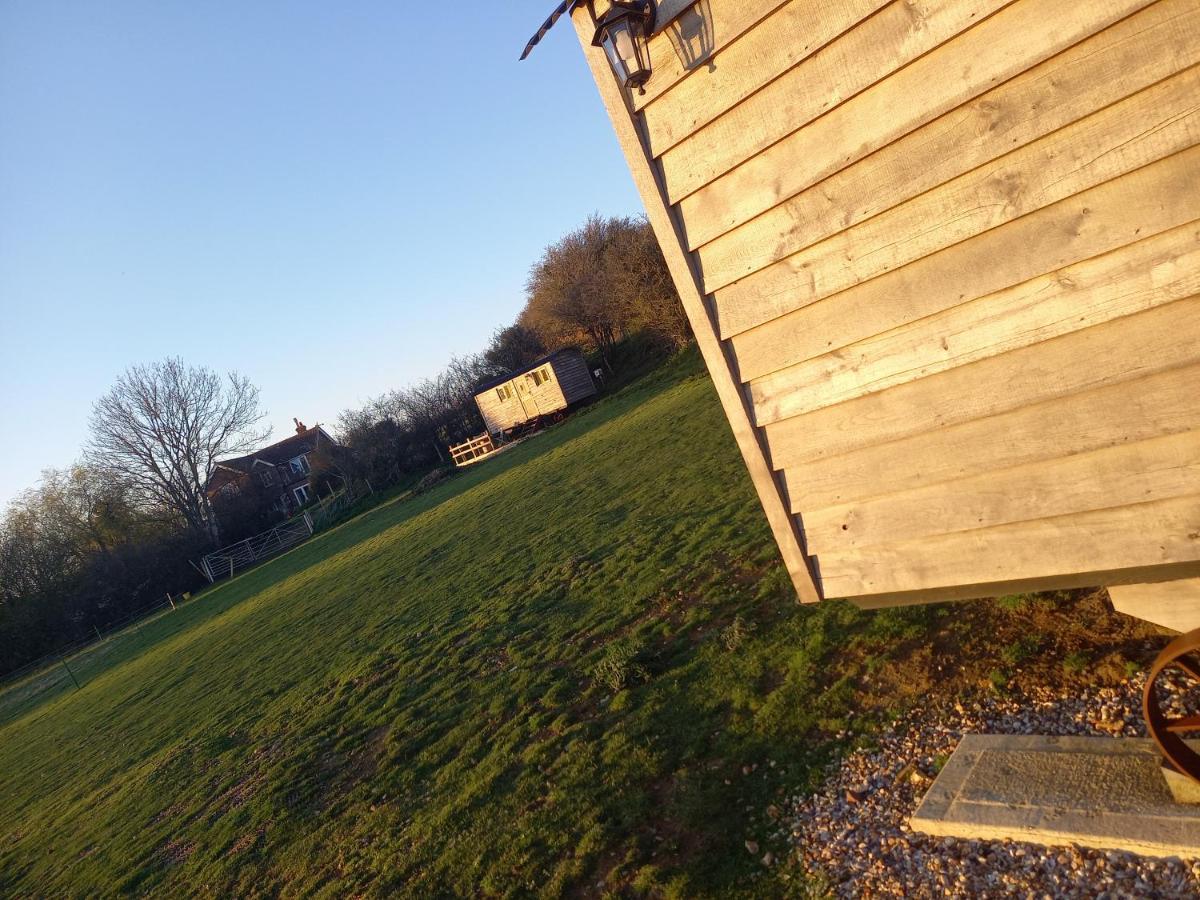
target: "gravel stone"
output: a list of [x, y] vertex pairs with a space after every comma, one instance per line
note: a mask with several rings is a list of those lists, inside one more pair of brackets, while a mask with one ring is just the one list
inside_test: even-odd
[[[973, 701], [957, 700], [914, 709], [877, 738], [873, 749], [854, 751], [832, 768], [822, 786], [813, 794], [792, 796], [783, 808], [778, 836], [792, 844], [795, 856], [809, 873], [823, 875], [835, 897], [1044, 897], [1051, 898], [1136, 897], [1167, 898], [1200, 897], [1200, 860], [1145, 858], [1121, 851], [1052, 847], [1009, 841], [964, 840], [926, 836], [912, 831], [906, 823], [936, 775], [935, 762], [949, 757], [963, 733], [1146, 736], [1140, 713], [1142, 675], [1119, 686], [1064, 693], [1047, 688], [1032, 689], [1024, 695]], [[869, 791], [849, 802], [868, 785]]]

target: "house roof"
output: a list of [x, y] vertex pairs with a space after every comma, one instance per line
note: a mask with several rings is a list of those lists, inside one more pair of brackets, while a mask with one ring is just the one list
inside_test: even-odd
[[562, 356], [569, 355], [582, 355], [582, 351], [576, 347], [567, 347], [555, 351], [537, 359], [519, 369], [511, 371], [503, 375], [478, 383], [474, 389], [476, 394], [483, 392], [511, 380], [520, 375], [535, 369]]
[[322, 439], [332, 445], [334, 440], [317, 425], [247, 455], [223, 460], [217, 463], [217, 467], [249, 474], [255, 465], [261, 463], [276, 466], [286, 463], [292, 459], [316, 449]]

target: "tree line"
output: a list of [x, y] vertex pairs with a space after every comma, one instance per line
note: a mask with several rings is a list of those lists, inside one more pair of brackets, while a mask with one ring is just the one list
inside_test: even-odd
[[[242, 376], [170, 360], [129, 368], [93, 406], [88, 441], [79, 462], [67, 468], [46, 470], [40, 483], [12, 501], [0, 522], [0, 675], [96, 634], [171, 593], [192, 590], [204, 583], [193, 563], [204, 553], [263, 528], [262, 509], [215, 506], [204, 489], [217, 461], [261, 449], [268, 437], [257, 388]], [[377, 485], [404, 483], [446, 463], [446, 447], [484, 430], [473, 400], [479, 382], [521, 367], [554, 350], [577, 345], [592, 355], [595, 364], [617, 375], [621, 346], [636, 343], [640, 354], [665, 356], [690, 341], [690, 331], [652, 231], [643, 218], [592, 218], [547, 248], [528, 273], [525, 305], [515, 322], [499, 329], [481, 352], [453, 360], [439, 373], [340, 413], [336, 432], [345, 451], [335, 461], [350, 476], [368, 477]]]
[[614, 356], [621, 344], [636, 342], [639, 354], [665, 357], [691, 341], [690, 329], [654, 234], [645, 218], [592, 216], [580, 227], [546, 248], [531, 268], [526, 285], [526, 303], [515, 322], [496, 331], [487, 347], [474, 354], [454, 359], [436, 376], [382, 395], [339, 415], [338, 431], [362, 477], [387, 484], [445, 462], [445, 448], [480, 433], [485, 428], [474, 403], [475, 387], [481, 382], [525, 366], [548, 353], [575, 345], [591, 355], [596, 365], [616, 376]]

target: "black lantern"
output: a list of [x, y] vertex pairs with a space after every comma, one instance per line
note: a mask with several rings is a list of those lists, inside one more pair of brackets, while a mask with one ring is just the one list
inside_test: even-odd
[[595, 0], [589, 0], [589, 7], [596, 29], [593, 46], [602, 46], [624, 88], [636, 88], [644, 94], [644, 86], [651, 76], [648, 41], [654, 29], [656, 8], [654, 0], [611, 0], [608, 10], [598, 17], [595, 11]]

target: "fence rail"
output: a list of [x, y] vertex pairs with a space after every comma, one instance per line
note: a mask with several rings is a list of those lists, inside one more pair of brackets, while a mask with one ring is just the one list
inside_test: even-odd
[[315, 503], [301, 515], [261, 533], [205, 555], [197, 567], [211, 584], [222, 578], [231, 577], [238, 572], [283, 552], [301, 543], [316, 532], [334, 523], [342, 512], [373, 492], [370, 482], [364, 480], [360, 486], [348, 481], [343, 490]]
[[[30, 690], [34, 692], [53, 686], [54, 679], [44, 677], [49, 673], [56, 673], [65, 681], [68, 677], [78, 687], [71, 665], [80, 655], [88, 652], [128, 628], [137, 629], [159, 614], [177, 609], [176, 600], [180, 602], [190, 598], [190, 594], [181, 595], [177, 598], [169, 594], [165, 598], [127, 613], [119, 619], [92, 626], [94, 636], [84, 637], [68, 645], [59, 648], [18, 668], [0, 675], [0, 691], [6, 691], [11, 687], [25, 680], [36, 682]], [[5, 703], [0, 698], [0, 721], [4, 721]]]
[[289, 521], [264, 532], [205, 555], [201, 560], [201, 569], [211, 583], [221, 577], [232, 577], [236, 571], [246, 568], [262, 560], [275, 555], [301, 542], [314, 532], [312, 520], [307, 512], [300, 518]]
[[496, 448], [493, 442], [491, 434], [486, 432], [461, 444], [449, 447], [449, 451], [456, 466], [460, 467], [469, 464], [485, 457], [495, 452]]

